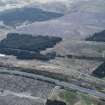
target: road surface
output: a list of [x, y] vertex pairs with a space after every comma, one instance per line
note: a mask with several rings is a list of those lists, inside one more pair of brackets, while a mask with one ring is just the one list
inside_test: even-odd
[[10, 70], [3, 68], [0, 69], [0, 74], [7, 74], [11, 75], [20, 76], [33, 79], [39, 80], [51, 83], [56, 85], [59, 86], [63, 87], [64, 89], [73, 90], [77, 90], [77, 91], [89, 94], [102, 98], [105, 98], [105, 94], [97, 91], [98, 90], [94, 90], [81, 87], [70, 83], [58, 80], [47, 77], [40, 75], [33, 74], [31, 73], [23, 72], [16, 70]]

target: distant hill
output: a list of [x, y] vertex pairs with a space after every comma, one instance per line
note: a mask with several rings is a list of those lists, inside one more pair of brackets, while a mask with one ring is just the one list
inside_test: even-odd
[[85, 40], [90, 41], [94, 41], [105, 42], [105, 29], [104, 31], [97, 33], [96, 33], [92, 36], [91, 36]]
[[38, 8], [24, 7], [25, 8], [20, 8], [8, 10], [6, 11], [0, 12], [0, 21], [3, 21], [4, 24], [10, 26], [14, 26], [22, 24], [22, 23], [27, 21], [33, 23], [31, 22], [39, 21], [43, 21], [52, 19], [57, 18], [63, 16], [63, 14], [58, 13], [54, 12], [50, 12], [46, 11], [43, 10]]

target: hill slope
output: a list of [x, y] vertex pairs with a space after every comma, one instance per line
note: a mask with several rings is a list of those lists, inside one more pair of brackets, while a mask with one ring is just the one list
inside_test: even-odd
[[105, 17], [104, 10], [104, 6], [103, 6], [105, 3], [103, 0], [98, 1], [94, 0], [91, 3], [91, 0], [85, 0], [87, 1], [82, 1], [74, 4], [73, 3], [72, 8], [70, 8], [69, 12], [62, 17], [55, 20], [48, 21], [39, 23], [38, 22], [33, 23], [32, 25], [26, 26], [22, 28], [17, 29], [17, 31], [23, 32], [26, 33], [38, 34], [42, 34], [42, 33], [46, 35], [56, 35], [64, 37], [70, 37], [70, 39], [83, 39], [89, 35], [102, 30], [105, 28], [105, 20], [104, 22]]
[[25, 8], [11, 9], [13, 10], [4, 11], [0, 13], [0, 21], [3, 21], [4, 24], [10, 26], [14, 26], [19, 25], [24, 22], [28, 21], [28, 22], [43, 21], [59, 17], [63, 16], [62, 15], [62, 14], [51, 12], [44, 11], [40, 9], [36, 8], [32, 8], [24, 7]]

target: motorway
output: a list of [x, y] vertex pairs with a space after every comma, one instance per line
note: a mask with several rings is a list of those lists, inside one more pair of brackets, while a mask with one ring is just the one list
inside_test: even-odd
[[5, 68], [0, 68], [0, 74], [6, 74], [11, 75], [20, 76], [33, 79], [39, 80], [51, 83], [56, 85], [59, 86], [63, 87], [64, 89], [71, 90], [77, 90], [77, 91], [89, 94], [99, 97], [105, 99], [105, 94], [97, 91], [98, 90], [94, 90], [81, 87], [70, 83], [58, 80], [47, 77], [40, 75], [33, 74], [31, 73], [23, 72], [16, 70], [9, 70]]

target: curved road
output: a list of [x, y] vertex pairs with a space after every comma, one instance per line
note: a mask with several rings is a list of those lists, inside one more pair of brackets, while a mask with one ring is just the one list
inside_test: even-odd
[[95, 90], [93, 90], [81, 87], [67, 82], [65, 82], [58, 80], [50, 78], [40, 75], [33, 74], [31, 73], [23, 72], [16, 70], [8, 70], [5, 68], [1, 68], [0, 70], [0, 74], [7, 74], [11, 75], [20, 76], [33, 79], [44, 81], [57, 85], [63, 87], [65, 89], [72, 90], [76, 90], [81, 92], [90, 94], [98, 97], [103, 98], [105, 99], [105, 94], [97, 91]]

